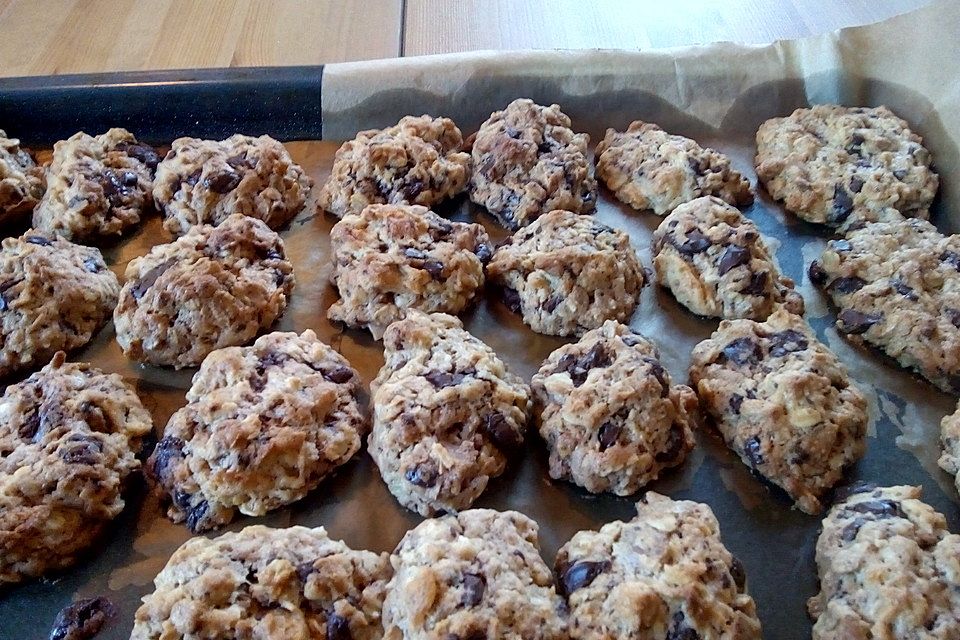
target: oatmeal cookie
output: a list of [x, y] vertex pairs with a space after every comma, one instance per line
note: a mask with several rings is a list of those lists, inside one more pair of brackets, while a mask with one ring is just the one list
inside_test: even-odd
[[276, 332], [261, 337], [250, 347], [230, 347], [213, 351], [204, 360], [186, 396], [187, 404], [173, 415], [145, 468], [162, 495], [172, 503], [167, 513], [175, 522], [185, 521], [194, 533], [228, 524], [237, 512], [256, 517], [302, 498], [359, 450], [366, 426], [360, 401], [361, 383], [358, 374], [343, 357], [308, 330], [301, 334]]
[[728, 446], [755, 472], [784, 489], [802, 511], [812, 514], [820, 512], [822, 495], [841, 479], [844, 469], [863, 455], [868, 418], [865, 396], [852, 382], [845, 368], [831, 351], [819, 341], [802, 318], [780, 309], [763, 322], [744, 320], [721, 321], [719, 329], [694, 349], [690, 372], [704, 410], [714, 419]]
[[458, 514], [424, 521], [405, 535], [393, 555], [394, 575], [389, 583], [383, 609], [383, 620], [386, 640], [446, 640], [455, 638], [475, 640], [565, 640], [569, 639], [563, 602], [554, 589], [552, 574], [540, 556], [537, 523], [515, 511], [499, 512], [487, 509], [471, 509]]
[[281, 228], [302, 210], [313, 182], [292, 159], [283, 144], [267, 135], [254, 137], [236, 134], [222, 141], [204, 140], [186, 137], [175, 140], [170, 150], [158, 167], [152, 196], [165, 217], [164, 226], [170, 233], [178, 236], [186, 233], [194, 226], [208, 224], [216, 226], [235, 213], [263, 220], [273, 230]]
[[127, 478], [141, 467], [135, 456], [143, 437], [152, 430], [151, 418], [132, 388], [117, 374], [106, 374], [84, 363], [65, 363], [65, 354], [59, 351], [48, 365], [19, 384], [9, 385], [0, 400], [0, 585], [37, 577], [71, 566], [124, 507], [123, 492]]
[[117, 302], [120, 286], [116, 275], [109, 270], [99, 250], [74, 244], [63, 238], [28, 230], [21, 238], [4, 238], [0, 252], [0, 379], [20, 370], [37, 367], [46, 362], [59, 350], [72, 351], [87, 344], [107, 321]]
[[638, 210], [649, 210], [660, 216], [669, 213], [682, 204], [703, 196], [714, 196], [730, 205], [747, 206], [753, 203], [753, 194], [749, 181], [731, 167], [730, 158], [713, 149], [702, 147], [692, 139], [668, 133], [655, 124], [638, 120], [631, 123], [625, 133], [608, 128], [605, 138], [596, 146], [597, 174], [621, 201]]
[[131, 230], [152, 207], [150, 195], [153, 184], [153, 174], [159, 159], [154, 148], [139, 142], [127, 129], [114, 128], [96, 137], [80, 132], [54, 145], [53, 158], [45, 170], [46, 192], [33, 213], [33, 227], [42, 233], [59, 236], [81, 243], [96, 243], [121, 236]]
[[543, 216], [505, 240], [495, 253], [487, 269], [488, 278], [499, 290], [506, 305], [522, 315], [524, 322], [536, 332], [549, 335], [580, 335], [603, 324], [607, 320], [628, 321], [637, 304], [642, 287], [646, 284], [647, 275], [630, 242], [629, 236], [602, 223], [590, 216], [581, 216], [568, 211], [557, 210]]
[[664, 469], [680, 465], [694, 445], [692, 427], [696, 421], [697, 400], [693, 391], [685, 385], [672, 385], [670, 375], [660, 363], [658, 351], [652, 343], [623, 324], [608, 320], [600, 328], [589, 331], [576, 343], [560, 347], [546, 359], [531, 382], [536, 411], [540, 417], [539, 430], [549, 449], [550, 476], [555, 479], [568, 479], [594, 493], [609, 491], [621, 496], [630, 495], [657, 478]]
[[938, 189], [939, 180], [932, 168], [931, 157], [920, 136], [911, 131], [907, 123], [885, 107], [846, 107], [834, 105], [820, 105], [807, 109], [797, 109], [791, 116], [767, 120], [757, 131], [756, 171], [760, 180], [774, 199], [783, 201], [787, 209], [807, 221], [846, 229], [855, 228], [867, 222], [899, 220], [903, 217], [928, 218], [930, 205]]
[[439, 312], [457, 314], [471, 302], [484, 283], [484, 265], [492, 255], [489, 237], [481, 225], [447, 221], [424, 207], [413, 205], [370, 205], [359, 214], [347, 214], [330, 232], [334, 268], [331, 280], [342, 297], [328, 309], [327, 318], [355, 327], [366, 327], [378, 340], [388, 324], [404, 317], [406, 310], [415, 309], [426, 313]]
[[395, 125], [384, 129], [360, 131], [352, 141], [345, 142], [336, 153], [330, 178], [321, 190], [318, 200], [320, 207], [341, 218], [349, 213], [359, 213], [369, 204], [409, 204], [430, 207], [463, 191], [470, 176], [470, 155], [460, 150], [463, 144], [462, 134], [451, 119], [422, 116], [406, 116]]
[[582, 214], [592, 213], [595, 208], [597, 195], [596, 182], [588, 155], [589, 136], [584, 133], [575, 134], [570, 128], [572, 122], [556, 103], [546, 108], [527, 99], [516, 99], [502, 111], [494, 112], [481, 126], [472, 145], [474, 171], [470, 186], [470, 200], [488, 209], [506, 228], [513, 230], [528, 225], [542, 215], [556, 209], [564, 209]]
[[703, 197], [681, 205], [665, 218], [654, 234], [653, 246], [654, 266], [659, 284], [670, 290], [678, 301], [694, 313], [703, 316], [730, 319], [747, 318], [762, 321], [780, 306], [797, 315], [803, 315], [804, 303], [802, 296], [794, 290], [794, 282], [780, 273], [772, 254], [754, 223], [745, 217], [735, 208], [714, 197]]
[[960, 632], [960, 536], [948, 532], [945, 517], [920, 500], [920, 488], [908, 486], [881, 487], [860, 483], [847, 490], [851, 495], [835, 504], [824, 521], [815, 551], [822, 591], [808, 602], [809, 611], [816, 620], [812, 640], [860, 639], [895, 640], [957, 640]]
[[392, 495], [404, 506], [425, 516], [467, 509], [485, 489], [490, 479], [503, 474], [509, 458], [522, 450], [529, 402], [529, 389], [488, 346], [464, 330], [461, 322], [453, 316], [409, 311], [404, 319], [391, 324], [384, 335], [385, 363], [371, 386], [374, 411], [373, 427], [368, 449]]
[[145, 597], [135, 617], [131, 640], [169, 640], [178, 639], [233, 640], [241, 638], [276, 640], [316, 638], [334, 640], [380, 640], [383, 636], [381, 613], [385, 586], [392, 573], [388, 554], [353, 550], [341, 541], [331, 539], [323, 527], [312, 529], [300, 526], [278, 529], [253, 525], [235, 533], [227, 533], [213, 539], [197, 537], [187, 541], [173, 555], [154, 581], [155, 591]]
[[839, 330], [855, 341], [862, 341], [878, 347], [903, 366], [914, 370], [948, 393], [960, 394], [960, 235], [944, 236], [929, 222], [913, 219], [896, 222], [870, 224], [849, 234], [846, 239], [831, 241], [818, 260], [810, 264], [810, 279], [825, 290], [839, 309], [837, 324]]
[[754, 601], [746, 591], [746, 575], [743, 565], [722, 544], [718, 521], [708, 505], [689, 501], [676, 501], [649, 491], [636, 506], [638, 515], [629, 522], [616, 521], [605, 525], [598, 531], [580, 531], [559, 550], [556, 561], [558, 586], [568, 602], [570, 613], [570, 636], [576, 640], [612, 640], [628, 638], [670, 640], [710, 638], [716, 640], [761, 640], [761, 626]]
[[960, 492], [960, 404], [953, 414], [945, 416], [941, 422], [941, 435], [940, 439], [942, 454], [938, 461], [939, 466], [948, 473], [956, 477], [957, 488]]
[[0, 128], [0, 224], [14, 223], [31, 212], [42, 197], [45, 189], [44, 173], [28, 152], [20, 147], [18, 139], [8, 138], [6, 132]]
[[286, 258], [283, 240], [263, 222], [253, 217], [233, 214], [216, 227], [208, 225], [193, 227], [187, 234], [171, 243], [154, 246], [147, 255], [133, 260], [127, 266], [124, 285], [114, 315], [118, 342], [127, 356], [137, 361], [180, 368], [199, 365], [206, 355], [216, 349], [246, 344], [262, 330], [271, 326], [282, 313], [294, 286], [293, 266]]

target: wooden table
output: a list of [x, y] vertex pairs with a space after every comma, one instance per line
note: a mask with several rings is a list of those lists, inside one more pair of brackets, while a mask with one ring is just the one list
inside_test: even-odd
[[927, 4], [926, 0], [594, 0], [417, 0], [0, 0], [0, 76], [40, 75], [85, 72], [204, 67], [311, 64], [484, 49], [551, 48], [650, 48], [729, 40], [752, 43], [804, 36], [882, 19]]

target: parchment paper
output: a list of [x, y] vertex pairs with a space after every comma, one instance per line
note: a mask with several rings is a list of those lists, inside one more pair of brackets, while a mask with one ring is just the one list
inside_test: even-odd
[[[607, 126], [623, 127], [634, 118], [650, 120], [730, 154], [736, 167], [752, 179], [753, 133], [761, 121], [810, 102], [886, 103], [912, 122], [935, 154], [945, 193], [936, 207], [935, 221], [944, 229], [955, 229], [958, 173], [957, 137], [960, 132], [957, 68], [960, 52], [951, 47], [960, 28], [960, 7], [942, 1], [926, 9], [876, 25], [802, 41], [747, 47], [725, 44], [652, 53], [589, 52], [481, 53], [328, 66], [324, 77], [324, 137], [329, 141], [352, 137], [357, 129], [389, 124], [410, 112], [452, 116], [468, 134], [492, 111], [518, 95], [561, 104], [578, 129], [590, 132], [595, 141]], [[796, 281], [807, 302], [807, 318], [850, 369], [870, 400], [871, 421], [867, 455], [847, 476], [893, 484], [923, 484], [925, 500], [946, 514], [954, 531], [960, 530], [960, 501], [949, 477], [936, 468], [938, 423], [956, 401], [871, 351], [852, 346], [833, 329], [834, 310], [806, 278], [805, 268], [826, 243], [824, 232], [787, 215], [761, 191], [756, 204], [745, 212], [775, 244], [782, 269]], [[820, 520], [793, 510], [785, 494], [752, 476], [713, 431], [704, 430], [686, 463], [648, 488], [674, 497], [708, 502], [718, 516], [726, 545], [743, 561], [767, 638], [790, 640], [810, 637], [804, 601], [818, 590], [813, 553]], [[174, 550], [190, 536], [184, 526], [171, 524], [140, 484], [132, 489], [127, 508], [88, 559], [61, 576], [0, 591], [0, 638], [45, 639], [57, 610], [77, 598], [104, 594], [117, 604], [121, 614], [98, 637], [127, 638], [140, 597], [152, 590], [152, 580]], [[227, 529], [236, 530], [250, 524], [323, 526], [355, 548], [389, 551], [420, 518], [400, 507], [386, 489], [364, 450], [335, 477], [302, 501], [259, 519], [240, 517]], [[631, 499], [590, 495], [570, 485], [548, 479], [544, 445], [532, 436], [524, 458], [490, 486], [475, 506], [520, 510], [540, 523], [543, 555], [551, 565], [557, 549], [578, 530], [632, 517]], [[336, 294], [328, 284], [330, 217], [307, 209], [283, 233], [298, 278], [292, 301], [277, 330], [311, 329], [347, 356], [368, 384], [382, 363], [382, 348], [362, 331], [343, 331], [324, 316]], [[676, 379], [685, 380], [690, 351], [718, 325], [687, 313], [669, 294], [654, 286], [646, 288], [631, 325], [659, 343], [664, 362]], [[121, 374], [136, 385], [159, 430], [182, 403], [193, 372], [137, 366], [123, 358], [109, 324], [91, 346], [72, 356]], [[485, 298], [464, 317], [468, 328], [495, 349], [515, 372], [529, 379], [547, 354], [567, 340], [536, 335], [501, 304]], [[597, 217], [629, 232], [643, 262], [650, 267], [650, 236], [661, 218], [629, 210], [602, 188]], [[104, 252], [119, 275], [128, 261], [168, 238], [155, 217], [131, 238]], [[327, 177], [337, 142], [295, 142], [287, 146], [319, 186]], [[483, 223], [497, 241], [507, 234], [462, 197], [437, 209], [444, 216]]]

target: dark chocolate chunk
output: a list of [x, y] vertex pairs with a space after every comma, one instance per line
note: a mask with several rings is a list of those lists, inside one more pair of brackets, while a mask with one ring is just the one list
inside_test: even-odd
[[730, 573], [739, 592], [743, 592], [746, 584], [746, 575], [744, 567], [740, 560], [733, 555], [730, 569]]
[[759, 346], [756, 341], [749, 337], [741, 337], [732, 341], [725, 346], [722, 352], [722, 356], [727, 360], [732, 362], [737, 365], [754, 364], [758, 362], [761, 357], [761, 351]]
[[345, 618], [336, 613], [331, 612], [327, 619], [326, 628], [326, 640], [352, 640], [352, 635], [350, 631], [348, 619]]
[[557, 295], [552, 295], [545, 300], [542, 304], [542, 309], [548, 313], [552, 313], [557, 307], [561, 301], [561, 297]]
[[900, 503], [889, 499], [877, 499], [850, 504], [845, 507], [846, 511], [875, 516], [876, 519], [885, 519], [895, 517], [904, 519], [905, 515], [901, 508]]
[[850, 178], [849, 185], [849, 191], [852, 193], [859, 193], [862, 189], [864, 185], [864, 180], [858, 176], [854, 176]]
[[441, 262], [433, 260], [426, 260], [423, 264], [422, 268], [428, 272], [433, 278], [438, 280], [442, 278], [444, 266]]
[[605, 422], [599, 429], [598, 434], [599, 450], [602, 452], [615, 444], [616, 444], [622, 430], [622, 425], [610, 422]]
[[835, 279], [828, 285], [827, 289], [831, 294], [835, 294], [847, 295], [855, 292], [867, 285], [866, 281], [861, 278], [854, 276], [849, 277], [840, 277]]
[[176, 263], [176, 258], [171, 258], [148, 270], [137, 282], [131, 290], [131, 294], [135, 300], [140, 300], [150, 287], [152, 287], [160, 276]]
[[204, 520], [209, 512], [209, 503], [205, 500], [200, 500], [188, 510], [186, 517], [186, 523], [188, 527], [192, 532], [196, 533], [205, 525]]
[[86, 270], [91, 273], [97, 273], [103, 270], [105, 266], [102, 262], [93, 257], [88, 257], [83, 260], [84, 266]]
[[492, 259], [492, 250], [489, 244], [481, 242], [475, 246], [474, 253], [481, 262], [481, 263], [485, 265]]
[[850, 195], [845, 189], [842, 184], [836, 184], [833, 199], [833, 219], [838, 223], [842, 222], [848, 217], [854, 206], [854, 202]]
[[460, 384], [466, 376], [463, 373], [455, 372], [430, 371], [423, 375], [435, 388], [440, 389]]
[[733, 393], [730, 398], [728, 404], [730, 408], [734, 413], [734, 414], [739, 415], [741, 411], [741, 408], [744, 398], [741, 394]]
[[24, 240], [28, 243], [43, 246], [52, 246], [52, 241], [43, 236], [35, 235], [25, 236]]
[[740, 289], [740, 293], [748, 295], [765, 295], [767, 284], [769, 280], [769, 273], [765, 271], [752, 273], [747, 285]]
[[669, 384], [667, 378], [666, 371], [662, 365], [658, 361], [653, 358], [644, 358], [644, 360], [650, 367], [650, 372], [657, 380], [661, 387], [661, 397], [667, 397], [669, 394]]
[[82, 599], [65, 607], [57, 614], [49, 636], [49, 640], [87, 640], [99, 633], [107, 621], [117, 616], [118, 612], [116, 607], [107, 597], [99, 596], [92, 598]]
[[866, 332], [870, 327], [879, 322], [883, 318], [879, 315], [862, 313], [851, 309], [844, 309], [838, 315], [839, 324], [838, 328], [845, 333], [856, 335]]
[[167, 484], [168, 479], [168, 475], [171, 470], [171, 466], [179, 460], [183, 458], [183, 451], [185, 444], [182, 439], [172, 436], [166, 436], [158, 442], [150, 459], [150, 468], [154, 477], [162, 484]]
[[99, 440], [86, 435], [73, 435], [68, 442], [68, 448], [61, 454], [61, 458], [66, 464], [94, 465], [99, 461], [103, 446]]
[[575, 387], [581, 386], [585, 381], [590, 370], [609, 366], [612, 361], [610, 356], [603, 344], [597, 343], [586, 353], [579, 358], [569, 359], [565, 356], [561, 358], [560, 366], [567, 365], [565, 370], [569, 372], [572, 381]]
[[578, 589], [585, 587], [592, 583], [600, 574], [610, 568], [610, 561], [580, 561], [571, 565], [562, 573], [560, 585], [568, 596]]
[[416, 260], [426, 260], [428, 256], [426, 253], [416, 248], [410, 247], [404, 249], [404, 255], [409, 258]]
[[897, 169], [892, 172], [895, 178], [901, 181], [908, 175], [908, 171], [903, 169]]
[[808, 339], [800, 332], [793, 330], [787, 330], [770, 335], [769, 338], [770, 343], [769, 354], [774, 357], [781, 357], [790, 353], [804, 350], [808, 348]]
[[686, 624], [686, 619], [682, 610], [677, 610], [672, 617], [670, 628], [668, 630], [665, 640], [701, 640], [701, 636], [693, 629]]
[[811, 262], [808, 272], [811, 282], [821, 287], [828, 279], [828, 275], [821, 265], [817, 260]]
[[188, 186], [194, 186], [198, 183], [200, 178], [202, 174], [202, 168], [198, 168], [188, 176], [184, 181]]
[[872, 491], [878, 487], [875, 483], [863, 481], [857, 481], [848, 485], [840, 487], [835, 491], [834, 498], [836, 502], [846, 501], [850, 496], [871, 491]]
[[517, 291], [509, 287], [502, 287], [500, 290], [500, 296], [507, 307], [514, 312], [519, 312], [522, 306], [520, 297]]
[[953, 267], [958, 271], [960, 271], [960, 255], [955, 252], [947, 250], [942, 253], [939, 257], [940, 260], [948, 264]]
[[843, 528], [840, 535], [842, 541], [847, 542], [852, 542], [856, 537], [862, 527], [867, 521], [867, 519], [860, 517], [856, 517]]
[[662, 463], [676, 461], [687, 444], [683, 428], [677, 424], [673, 424], [669, 433], [667, 441], [664, 449], [655, 455], [655, 460]]
[[122, 142], [115, 147], [115, 150], [121, 151], [145, 164], [151, 171], [155, 171], [160, 161], [159, 155], [152, 146], [141, 143], [130, 144], [126, 142]]
[[0, 311], [4, 311], [8, 309], [10, 300], [7, 296], [7, 292], [9, 289], [23, 281], [23, 279], [13, 279], [0, 284]]
[[476, 606], [482, 601], [486, 587], [486, 581], [484, 576], [467, 572], [463, 577], [463, 585], [464, 591], [462, 601], [462, 606], [472, 607]]
[[353, 370], [346, 366], [338, 366], [327, 371], [323, 371], [322, 374], [325, 379], [336, 384], [342, 384], [348, 382], [353, 378], [354, 374]]
[[681, 244], [677, 247], [680, 252], [685, 255], [690, 256], [700, 253], [708, 249], [712, 243], [707, 237], [698, 230], [694, 229], [686, 234], [686, 241]]
[[248, 169], [254, 168], [256, 162], [252, 159], [248, 159], [244, 156], [239, 154], [227, 158], [226, 163], [238, 172]]
[[24, 417], [21, 424], [18, 429], [18, 436], [24, 440], [33, 440], [40, 430], [42, 420], [41, 407], [36, 407]]
[[764, 459], [762, 452], [762, 447], [758, 436], [753, 436], [746, 441], [744, 445], [744, 452], [754, 469], [764, 463]]
[[891, 285], [899, 294], [912, 301], [917, 301], [919, 298], [914, 289], [899, 279], [892, 279], [890, 282]]
[[748, 249], [736, 245], [732, 245], [725, 250], [719, 261], [718, 270], [720, 275], [724, 275], [734, 268], [749, 263], [751, 259], [751, 254]]
[[240, 174], [233, 171], [225, 171], [212, 176], [208, 176], [205, 180], [205, 184], [211, 192], [219, 194], [226, 194], [238, 186], [242, 178]]
[[298, 564], [296, 568], [297, 574], [302, 584], [306, 584], [311, 576], [314, 572], [314, 561], [309, 561]]
[[512, 139], [519, 139], [522, 135], [521, 131], [511, 126], [507, 125], [505, 129], [506, 135]]
[[423, 181], [419, 179], [414, 179], [402, 188], [402, 192], [405, 200], [409, 202], [415, 202], [417, 198], [424, 190], [425, 185]]
[[427, 488], [432, 487], [436, 484], [439, 473], [437, 467], [431, 462], [424, 462], [408, 469], [404, 474], [407, 481], [417, 486]]
[[952, 308], [945, 309], [945, 314], [949, 320], [955, 327], [960, 328], [960, 310]]
[[506, 455], [511, 455], [517, 452], [521, 449], [523, 442], [522, 434], [510, 424], [506, 418], [500, 412], [495, 412], [487, 415], [482, 424], [484, 431], [499, 450]]

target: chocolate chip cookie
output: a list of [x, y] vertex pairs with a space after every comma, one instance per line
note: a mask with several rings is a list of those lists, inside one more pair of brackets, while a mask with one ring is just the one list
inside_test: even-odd
[[185, 522], [194, 533], [225, 525], [233, 519], [236, 511], [256, 517], [302, 498], [358, 451], [367, 428], [360, 403], [361, 381], [347, 360], [308, 330], [301, 334], [276, 332], [261, 337], [249, 347], [230, 347], [213, 351], [204, 360], [186, 395], [187, 405], [173, 415], [145, 468], [170, 505], [168, 515], [176, 522]]
[[142, 217], [152, 209], [151, 191], [153, 184], [153, 173], [160, 158], [153, 148], [138, 141], [133, 134], [123, 128], [114, 128], [96, 137], [80, 132], [54, 145], [53, 158], [45, 170], [46, 191], [33, 213], [33, 227], [44, 234], [61, 236], [80, 243], [96, 243], [119, 237], [138, 225]]
[[392, 573], [388, 554], [353, 550], [341, 541], [331, 539], [323, 527], [311, 529], [299, 526], [281, 529], [253, 526], [212, 539], [197, 537], [185, 542], [173, 555], [154, 581], [155, 591], [145, 597], [135, 617], [131, 640], [166, 640], [172, 638], [202, 638], [210, 640], [300, 638], [379, 640], [384, 637], [381, 616], [385, 585]]
[[45, 188], [44, 173], [42, 167], [38, 167], [29, 153], [20, 147], [18, 139], [8, 138], [6, 132], [0, 128], [0, 224], [14, 223], [32, 211], [43, 195]]
[[908, 486], [880, 487], [860, 483], [850, 488], [848, 497], [835, 504], [823, 522], [823, 530], [817, 542], [816, 555], [822, 591], [807, 604], [815, 621], [812, 640], [831, 640], [846, 638], [953, 640], [960, 634], [960, 536], [948, 532], [945, 517], [920, 500], [920, 488]]
[[359, 214], [348, 214], [330, 230], [334, 268], [331, 280], [342, 297], [328, 309], [327, 318], [355, 327], [366, 327], [378, 340], [388, 324], [403, 317], [407, 309], [416, 309], [427, 313], [438, 312], [457, 314], [471, 302], [484, 283], [484, 264], [491, 258], [492, 250], [489, 237], [481, 225], [447, 221], [424, 207], [413, 205], [370, 205]]
[[351, 213], [359, 213], [369, 204], [412, 204], [430, 207], [463, 191], [470, 177], [470, 155], [461, 150], [463, 142], [462, 134], [451, 119], [422, 116], [406, 116], [395, 125], [387, 128], [362, 131], [351, 141], [345, 142], [336, 153], [330, 177], [321, 190], [318, 200], [319, 206], [339, 218]]
[[923, 145], [921, 137], [910, 130], [908, 123], [883, 106], [874, 108], [820, 105], [807, 109], [798, 109], [789, 116], [766, 121], [757, 131], [757, 153], [755, 161], [758, 176], [772, 197], [784, 202], [786, 208], [805, 220], [846, 230], [871, 221], [889, 221], [909, 217], [928, 218], [930, 205], [938, 189], [939, 179], [932, 169], [931, 155]]
[[813, 515], [821, 510], [820, 497], [842, 478], [843, 470], [863, 455], [868, 418], [866, 400], [836, 356], [820, 342], [802, 318], [780, 309], [762, 323], [746, 319], [723, 321], [711, 337], [694, 347], [689, 377], [696, 386], [701, 404], [714, 421], [729, 447], [755, 472], [784, 489], [802, 511]]
[[742, 215], [737, 209], [714, 197], [703, 197], [681, 205], [665, 218], [654, 234], [653, 249], [655, 269], [659, 283], [668, 289], [680, 303], [697, 315], [730, 319], [745, 318], [763, 320], [780, 306], [801, 316], [805, 308], [802, 296], [794, 290], [794, 282], [781, 274], [774, 261], [773, 255], [754, 223]]
[[151, 419], [132, 388], [117, 374], [106, 374], [84, 363], [65, 363], [65, 354], [59, 351], [50, 363], [24, 381], [7, 387], [0, 401], [0, 585], [37, 577], [71, 566], [124, 508], [123, 492], [127, 478], [141, 467], [135, 456], [142, 438], [152, 430]]
[[154, 201], [165, 217], [164, 226], [173, 235], [182, 235], [195, 226], [205, 224], [218, 225], [234, 213], [261, 219], [272, 229], [280, 229], [302, 210], [313, 182], [292, 159], [283, 144], [267, 135], [254, 137], [236, 134], [222, 141], [204, 140], [186, 137], [175, 140], [170, 150], [158, 167], [153, 192]]
[[510, 372], [491, 348], [464, 330], [461, 321], [452, 316], [409, 311], [404, 319], [391, 324], [384, 335], [385, 363], [371, 386], [374, 411], [373, 428], [368, 444], [370, 453], [391, 493], [402, 505], [425, 516], [467, 509], [485, 489], [490, 479], [503, 474], [509, 458], [521, 452], [527, 420], [530, 388], [517, 376]]
[[115, 274], [109, 270], [99, 250], [74, 244], [61, 237], [29, 230], [21, 238], [4, 238], [0, 252], [0, 379], [22, 369], [35, 368], [46, 362], [59, 350], [71, 351], [87, 344], [107, 321], [117, 302], [120, 286]]
[[117, 339], [125, 354], [136, 361], [179, 368], [199, 365], [206, 355], [216, 349], [246, 344], [261, 331], [271, 326], [283, 312], [294, 285], [293, 266], [286, 258], [283, 240], [259, 219], [234, 213], [217, 226], [204, 225], [191, 228], [185, 235], [171, 243], [154, 246], [147, 255], [133, 260], [127, 266], [124, 285], [114, 315]]
[[472, 146], [474, 172], [470, 185], [470, 199], [484, 207], [507, 228], [513, 230], [528, 225], [542, 215], [556, 209], [564, 209], [583, 214], [592, 213], [596, 204], [596, 182], [588, 155], [589, 136], [584, 133], [575, 133], [570, 129], [571, 121], [556, 103], [546, 108], [528, 99], [516, 99], [501, 111], [494, 112], [480, 127]]
[[916, 371], [945, 391], [960, 395], [960, 236], [943, 236], [928, 221], [912, 219], [895, 222], [870, 224], [849, 234], [846, 239], [831, 241], [819, 259], [812, 262], [809, 271], [811, 280], [827, 292], [839, 309], [836, 327], [853, 340], [866, 342], [880, 348], [903, 366]]
[[499, 512], [487, 509], [471, 509], [458, 514], [424, 521], [405, 535], [393, 555], [394, 575], [388, 585], [383, 611], [385, 638], [411, 640], [455, 639], [484, 639], [565, 640], [569, 638], [562, 599], [556, 593], [550, 571], [540, 556], [537, 523], [515, 511]]
[[551, 478], [570, 480], [594, 493], [609, 491], [622, 496], [631, 494], [658, 477], [663, 470], [680, 464], [694, 445], [692, 427], [696, 420], [697, 399], [693, 391], [685, 385], [672, 385], [670, 375], [660, 363], [658, 351], [652, 343], [620, 323], [611, 320], [588, 332], [576, 343], [560, 347], [546, 359], [531, 382], [536, 411], [540, 417], [539, 430], [548, 447]]
[[630, 242], [629, 236], [602, 223], [590, 216], [582, 216], [565, 210], [555, 210], [543, 216], [505, 240], [495, 253], [487, 269], [488, 277], [498, 290], [505, 304], [512, 310], [521, 314], [524, 322], [536, 332], [549, 335], [580, 335], [603, 324], [607, 320], [628, 321], [637, 304], [642, 287], [646, 284], [647, 275]]
[[649, 491], [636, 506], [638, 515], [629, 522], [616, 521], [605, 525], [598, 531], [580, 531], [559, 550], [556, 561], [558, 586], [568, 602], [570, 613], [570, 637], [577, 640], [603, 640], [617, 638], [642, 638], [673, 640], [709, 638], [719, 640], [761, 640], [761, 626], [753, 599], [747, 592], [745, 567], [723, 546], [717, 519], [708, 505], [689, 501], [677, 501]]
[[749, 181], [731, 167], [730, 158], [713, 149], [701, 147], [695, 140], [668, 133], [655, 124], [638, 120], [631, 123], [625, 133], [608, 128], [605, 138], [596, 146], [597, 174], [618, 199], [638, 210], [649, 210], [660, 216], [669, 213], [682, 204], [703, 196], [714, 196], [732, 205], [747, 206], [753, 202], [753, 194]]
[[938, 461], [939, 466], [945, 471], [956, 477], [958, 491], [960, 491], [960, 404], [956, 412], [944, 417], [941, 422], [941, 435], [940, 439], [942, 454]]

